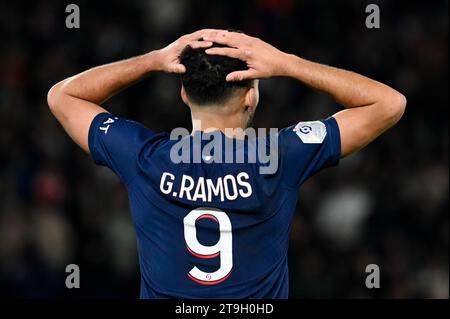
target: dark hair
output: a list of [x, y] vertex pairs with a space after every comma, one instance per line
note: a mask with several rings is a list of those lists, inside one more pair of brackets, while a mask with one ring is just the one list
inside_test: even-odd
[[[190, 100], [195, 103], [200, 105], [211, 104], [220, 104], [226, 101], [238, 89], [252, 87], [253, 82], [250, 80], [231, 82], [227, 82], [225, 78], [230, 72], [249, 69], [244, 61], [237, 59], [223, 56], [213, 55], [209, 55], [205, 53], [205, 49], [193, 49], [189, 46], [186, 46], [180, 56], [180, 61], [186, 68], [186, 72], [181, 75], [181, 80], [185, 90]], [[224, 47], [223, 45], [215, 44], [211, 47]]]

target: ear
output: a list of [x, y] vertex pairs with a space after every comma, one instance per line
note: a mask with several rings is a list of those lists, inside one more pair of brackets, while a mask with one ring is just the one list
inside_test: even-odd
[[254, 111], [258, 103], [257, 91], [256, 90], [254, 87], [252, 87], [248, 89], [245, 95], [245, 100], [244, 102], [245, 110], [249, 110]]
[[185, 104], [190, 107], [190, 105], [188, 97], [186, 92], [183, 86], [181, 88], [181, 93], [180, 91], [181, 97], [182, 99]]

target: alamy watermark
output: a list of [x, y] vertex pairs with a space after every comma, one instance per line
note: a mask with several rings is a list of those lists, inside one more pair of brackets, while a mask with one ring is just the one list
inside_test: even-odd
[[380, 9], [378, 5], [376, 4], [370, 4], [366, 6], [365, 11], [365, 12], [370, 14], [366, 16], [365, 24], [368, 29], [372, 29], [374, 28], [379, 29], [380, 27]]
[[172, 162], [176, 164], [183, 163], [236, 163], [234, 164], [248, 163], [259, 164], [259, 174], [272, 174], [276, 172], [278, 168], [278, 129], [274, 128], [270, 128], [269, 132], [264, 128], [255, 129], [251, 128], [244, 129], [240, 128], [225, 128], [223, 134], [220, 130], [215, 130], [208, 132], [203, 132], [197, 131], [192, 134], [192, 138], [188, 137], [191, 135], [187, 129], [179, 127], [172, 130], [169, 139], [177, 141], [171, 148], [170, 153], [170, 158]]
[[66, 6], [65, 11], [66, 13], [70, 13], [66, 16], [65, 24], [68, 29], [72, 29], [74, 28], [79, 29], [80, 27], [80, 9], [78, 5], [74, 4], [70, 4]]
[[380, 269], [378, 265], [374, 264], [370, 264], [366, 266], [365, 272], [369, 274], [366, 278], [365, 283], [365, 284], [368, 289], [379, 288], [380, 288]]
[[66, 266], [65, 271], [68, 274], [65, 281], [65, 284], [68, 289], [79, 288], [80, 288], [80, 269], [78, 265], [74, 264], [70, 264]]

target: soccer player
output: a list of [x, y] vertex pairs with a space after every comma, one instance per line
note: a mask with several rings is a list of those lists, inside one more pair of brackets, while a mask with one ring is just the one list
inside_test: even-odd
[[[281, 51], [259, 39], [240, 33], [222, 30], [206, 29], [183, 36], [165, 48], [126, 60], [93, 68], [64, 80], [52, 87], [48, 94], [48, 106], [71, 138], [100, 165], [107, 166], [117, 174], [128, 190], [132, 216], [137, 236], [141, 275], [141, 298], [288, 298], [287, 256], [289, 233], [298, 195], [298, 188], [310, 177], [323, 168], [336, 165], [340, 159], [364, 147], [398, 121], [405, 110], [406, 100], [404, 96], [388, 86], [355, 73], [315, 63]], [[237, 140], [247, 140], [239, 133], [230, 133], [227, 128], [246, 129], [259, 102], [258, 79], [278, 76], [290, 77], [316, 90], [326, 93], [346, 108], [325, 120], [305, 122], [293, 119], [293, 126], [281, 130], [257, 147], [269, 149], [277, 139], [276, 170], [263, 174], [259, 169], [263, 164], [260, 160], [238, 163], [210, 162], [211, 156], [202, 156], [201, 161], [193, 162], [194, 152], [190, 153], [187, 161], [174, 161], [172, 149], [182, 140], [195, 149], [206, 147], [205, 141], [193, 143], [201, 132], [217, 133], [237, 149]], [[155, 72], [181, 73], [181, 97], [191, 110], [193, 129], [191, 134], [173, 139], [166, 133], [156, 133], [136, 122], [112, 115], [99, 105], [115, 94]], [[275, 104], [270, 111], [278, 112]]]

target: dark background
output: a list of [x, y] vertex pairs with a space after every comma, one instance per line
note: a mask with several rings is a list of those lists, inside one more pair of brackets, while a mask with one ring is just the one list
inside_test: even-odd
[[[90, 67], [140, 54], [166, 45], [181, 35], [205, 27], [240, 29], [249, 34], [260, 37], [285, 51], [320, 62], [353, 70], [387, 83], [406, 95], [408, 102], [407, 110], [400, 123], [362, 151], [342, 161], [340, 166], [323, 172], [306, 183], [302, 189], [293, 225], [290, 259], [291, 298], [449, 298], [448, 147], [448, 1], [390, 1], [260, 0], [236, 2], [231, 1], [130, 0], [126, 1], [76, 1], [81, 11], [81, 29], [69, 29], [65, 27], [67, 1], [1, 1], [0, 9], [0, 297], [106, 297], [137, 298], [139, 294], [139, 275], [134, 234], [130, 221], [126, 190], [106, 168], [97, 167], [66, 135], [47, 108], [45, 95], [53, 83]], [[109, 101], [106, 107], [112, 112], [140, 121], [155, 131], [169, 130], [178, 126], [190, 127], [190, 115], [179, 96], [180, 83], [177, 76], [160, 74], [152, 77]], [[340, 109], [332, 100], [289, 79], [272, 79], [261, 82], [261, 101], [255, 120], [256, 127], [284, 127], [300, 121], [327, 117]], [[66, 264], [77, 263], [81, 269], [81, 288], [69, 290], [64, 286]], [[369, 290], [365, 286], [365, 266], [372, 263], [379, 265], [381, 272], [381, 288]], [[381, 12], [381, 29], [367, 29], [365, 7], [371, 3], [379, 4]]]

